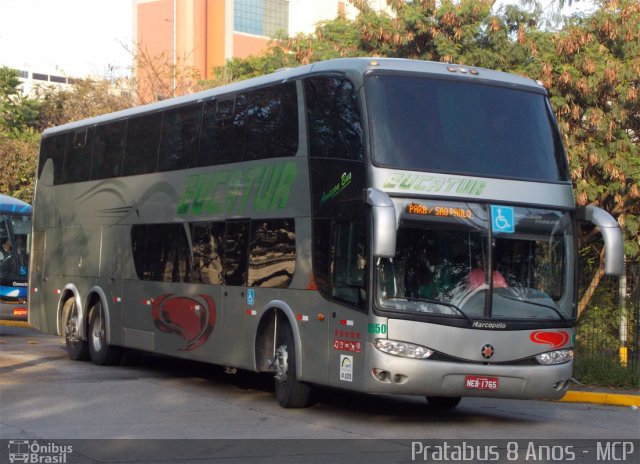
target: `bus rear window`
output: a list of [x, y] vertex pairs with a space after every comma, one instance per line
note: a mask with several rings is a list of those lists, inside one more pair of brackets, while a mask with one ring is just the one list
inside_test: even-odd
[[565, 157], [545, 96], [537, 93], [467, 82], [408, 76], [373, 75], [367, 79], [366, 89], [373, 135], [373, 157], [377, 165], [402, 169], [545, 181], [566, 181], [567, 177]]

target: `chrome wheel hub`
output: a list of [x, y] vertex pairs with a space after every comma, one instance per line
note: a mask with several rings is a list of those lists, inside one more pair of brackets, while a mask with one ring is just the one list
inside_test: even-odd
[[77, 315], [75, 313], [67, 320], [66, 331], [66, 337], [68, 341], [74, 343], [80, 341], [79, 334], [79, 323]]
[[104, 326], [102, 317], [102, 313], [100, 312], [93, 326], [91, 333], [91, 342], [95, 351], [97, 352], [101, 351], [103, 343], [104, 335]]
[[274, 377], [277, 382], [282, 383], [286, 382], [287, 378], [288, 364], [288, 353], [286, 345], [282, 345], [277, 348], [274, 361], [275, 373]]

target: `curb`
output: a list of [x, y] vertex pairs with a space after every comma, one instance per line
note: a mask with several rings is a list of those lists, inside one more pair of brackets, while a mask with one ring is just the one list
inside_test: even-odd
[[589, 403], [609, 405], [623, 406], [640, 407], [640, 395], [634, 395], [618, 394], [598, 392], [572, 391], [568, 391], [563, 398], [562, 398], [557, 401], [568, 402]]
[[33, 328], [29, 323], [25, 321], [13, 320], [0, 320], [0, 326], [20, 327], [25, 328]]

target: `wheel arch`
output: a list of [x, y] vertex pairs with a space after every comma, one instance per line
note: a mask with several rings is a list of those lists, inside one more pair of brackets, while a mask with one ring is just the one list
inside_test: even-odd
[[301, 338], [295, 314], [288, 304], [280, 300], [273, 300], [263, 307], [265, 308], [263, 312], [254, 335], [254, 370], [258, 372], [268, 371], [269, 365], [273, 358], [275, 348], [275, 342], [279, 325], [284, 322], [280, 317], [285, 318], [291, 329], [294, 339], [295, 346], [296, 374], [298, 378], [302, 378], [302, 351]]
[[67, 322], [63, 320], [63, 313], [65, 302], [72, 298], [75, 299], [75, 303], [78, 310], [80, 322], [79, 326], [80, 330], [80, 337], [84, 340], [86, 340], [86, 324], [87, 322], [79, 291], [75, 285], [71, 283], [66, 284], [61, 292], [61, 296], [58, 301], [57, 308], [57, 335], [63, 335], [63, 325]]

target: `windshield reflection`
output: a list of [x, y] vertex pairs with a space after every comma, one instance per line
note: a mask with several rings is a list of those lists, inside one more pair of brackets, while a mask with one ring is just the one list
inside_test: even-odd
[[431, 78], [422, 76], [378, 75], [369, 75], [366, 81], [366, 92], [372, 120], [373, 156], [377, 165], [428, 172], [464, 173], [475, 176], [489, 176], [550, 181], [565, 180], [567, 176], [562, 148], [544, 95], [505, 87], [494, 87], [486, 84]]
[[489, 234], [487, 223], [483, 225], [474, 212], [474, 220], [424, 218], [420, 221], [404, 222], [399, 229], [395, 257], [377, 259], [377, 303], [379, 307], [399, 311], [470, 318], [546, 319], [563, 320], [572, 316], [573, 309], [567, 280], [567, 248], [572, 246], [571, 222], [560, 212], [516, 208], [517, 226], [512, 234]]

